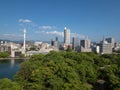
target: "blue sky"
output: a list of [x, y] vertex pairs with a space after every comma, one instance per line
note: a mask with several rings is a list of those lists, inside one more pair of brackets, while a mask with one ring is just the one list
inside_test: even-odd
[[30, 40], [46, 40], [48, 41], [55, 38], [55, 36], [58, 36], [60, 40], [63, 40], [63, 31], [65, 26], [71, 30], [71, 36], [75, 36], [76, 35], [81, 39], [82, 39], [86, 36], [88, 36], [91, 41], [99, 41], [101, 40], [103, 36], [108, 37], [113, 37], [117, 40], [115, 41], [120, 41], [120, 0], [0, 0], [0, 39], [21, 40], [23, 36], [22, 33], [23, 28], [27, 28], [27, 39]]

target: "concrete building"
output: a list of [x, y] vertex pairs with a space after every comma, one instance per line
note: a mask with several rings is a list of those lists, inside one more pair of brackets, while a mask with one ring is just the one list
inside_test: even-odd
[[100, 44], [99, 44], [95, 42], [96, 43], [92, 43], [91, 46], [92, 51], [96, 53], [100, 53]]
[[114, 48], [115, 43], [115, 39], [110, 37], [111, 38], [107, 38], [105, 39], [107, 42], [112, 44], [112, 48]]
[[114, 51], [116, 51], [120, 50], [120, 44], [119, 43], [115, 43], [114, 46]]
[[96, 46], [95, 52], [98, 53], [100, 53], [100, 46]]
[[34, 43], [35, 46], [39, 46], [43, 43], [38, 41], [37, 41], [35, 42]]
[[69, 46], [72, 50], [72, 44], [70, 44], [70, 29], [69, 29], [65, 27], [64, 30], [64, 40], [63, 49], [66, 50]]
[[7, 45], [8, 42], [6, 41], [0, 40], [0, 46], [3, 45]]
[[111, 54], [112, 52], [112, 44], [110, 43], [102, 43], [100, 46], [100, 50], [101, 54]]
[[81, 40], [80, 43], [80, 51], [83, 52], [91, 52], [90, 41], [91, 40], [86, 39], [85, 40]]
[[90, 40], [86, 39], [85, 40], [81, 40], [80, 43], [80, 45], [84, 48], [90, 48]]
[[23, 53], [21, 51], [17, 50], [12, 50], [11, 53], [11, 57], [21, 57], [19, 56]]
[[52, 46], [53, 46], [57, 48], [59, 48], [58, 43], [58, 41], [52, 41]]
[[20, 48], [20, 44], [15, 44], [17, 43], [10, 42], [9, 45], [10, 43], [11, 51], [11, 57], [18, 57], [22, 54], [22, 50], [24, 50]]
[[8, 42], [6, 41], [0, 40], [0, 52], [7, 52], [5, 51], [9, 52], [10, 55], [11, 53], [11, 48]]
[[55, 47], [55, 48], [59, 49], [59, 44], [58, 37], [56, 37], [54, 41], [53, 39], [51, 42], [51, 46]]
[[79, 47], [78, 42], [78, 38], [77, 37], [73, 37], [72, 40], [72, 49], [75, 51], [79, 50], [78, 49], [78, 45]]
[[111, 54], [113, 50], [112, 49], [112, 43], [108, 43], [104, 37], [103, 40], [100, 45], [100, 53], [103, 54]]
[[66, 44], [70, 44], [70, 29], [67, 29], [65, 26], [64, 31], [64, 43]]
[[10, 53], [11, 51], [11, 47], [10, 46], [6, 46], [5, 44], [5, 46], [1, 45], [0, 48], [0, 52], [5, 52], [6, 51]]

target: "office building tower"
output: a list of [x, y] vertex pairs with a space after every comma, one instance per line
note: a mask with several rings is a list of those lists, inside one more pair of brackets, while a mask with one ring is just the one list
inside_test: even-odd
[[112, 52], [112, 43], [108, 43], [106, 40], [106, 39], [103, 38], [103, 40], [100, 45], [100, 50], [101, 54], [111, 54]]
[[112, 48], [114, 48], [115, 40], [116, 39], [109, 37], [111, 38], [107, 38], [105, 39], [107, 42], [112, 44]]
[[70, 29], [67, 29], [65, 26], [64, 31], [64, 43], [66, 44], [70, 44]]
[[51, 46], [54, 46], [54, 40], [51, 40]]
[[93, 52], [98, 53], [100, 53], [100, 44], [96, 42], [92, 42], [91, 44], [91, 48]]
[[112, 52], [112, 44], [110, 43], [102, 43], [100, 47], [101, 47], [100, 52], [103, 54], [111, 54]]
[[53, 43], [54, 47], [59, 48], [58, 43], [58, 41], [54, 41]]
[[78, 38], [77, 37], [73, 37], [72, 40], [72, 49], [76, 51], [77, 51], [78, 47]]
[[81, 40], [80, 45], [84, 48], [90, 48], [90, 40], [84, 39], [86, 40]]
[[56, 41], [58, 41], [58, 37], [56, 37]]
[[59, 44], [58, 37], [56, 37], [55, 40], [51, 40], [51, 46], [53, 46], [58, 49], [59, 49]]
[[95, 51], [96, 53], [100, 53], [100, 46], [96, 46]]
[[80, 43], [80, 51], [83, 52], [91, 52], [90, 41], [91, 40], [86, 39], [85, 40], [81, 40]]

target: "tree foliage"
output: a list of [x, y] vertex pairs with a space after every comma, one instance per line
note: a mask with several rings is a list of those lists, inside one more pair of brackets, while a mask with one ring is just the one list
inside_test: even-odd
[[[19, 71], [15, 77], [15, 79], [25, 90], [36, 89], [44, 90], [48, 89], [53, 90], [88, 90], [86, 89], [91, 90], [92, 86], [87, 83], [88, 82], [83, 82], [81, 79], [77, 69], [79, 69], [80, 68], [76, 67], [77, 63], [77, 61], [73, 59], [70, 57], [68, 56], [72, 56], [73, 53], [71, 52], [62, 52], [60, 53], [53, 51], [48, 54], [44, 56], [42, 55], [38, 55], [32, 56], [30, 60], [22, 64], [20, 71]], [[85, 74], [90, 73], [88, 76], [84, 76], [88, 78], [87, 79], [86, 81], [90, 79], [92, 75], [89, 71], [90, 71], [89, 69], [85, 71], [87, 73]], [[68, 54], [68, 55], [66, 58], [65, 56]], [[92, 69], [94, 68], [89, 68]], [[83, 73], [82, 71], [81, 73]]]
[[5, 58], [9, 57], [9, 53], [7, 52], [0, 52], [0, 58]]
[[[102, 87], [102, 90], [120, 90], [120, 55], [118, 54], [101, 55], [93, 53], [86, 53], [66, 52], [59, 52], [51, 51], [50, 53], [46, 55], [40, 54], [31, 56], [31, 58], [27, 61], [26, 61], [22, 64], [20, 69], [17, 73], [14, 78], [14, 82], [9, 81], [11, 82], [9, 83], [17, 83], [15, 84], [21, 87], [21, 90], [101, 90]], [[98, 81], [104, 81], [104, 83], [98, 83]]]
[[6, 78], [2, 79], [0, 81], [0, 90], [21, 90], [19, 84], [15, 83], [17, 82], [12, 82], [12, 81]]

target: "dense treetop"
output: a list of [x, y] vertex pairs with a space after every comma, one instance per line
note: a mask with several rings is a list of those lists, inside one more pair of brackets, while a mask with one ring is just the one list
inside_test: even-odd
[[[100, 55], [93, 53], [85, 53], [67, 52], [57, 52], [53, 51], [46, 55], [40, 54], [31, 56], [31, 58], [27, 61], [26, 61], [22, 64], [20, 69], [17, 73], [14, 78], [14, 81], [7, 80], [2, 79], [0, 82], [0, 88], [5, 88], [3, 89], [8, 90], [9, 85], [7, 87], [3, 87], [4, 82], [9, 82], [8, 84], [13, 85], [14, 83], [17, 90], [102, 90], [120, 90], [120, 55], [118, 54], [110, 55]], [[9, 88], [13, 88], [15, 87], [11, 87]]]
[[5, 58], [9, 57], [9, 53], [7, 52], [0, 52], [0, 58]]

